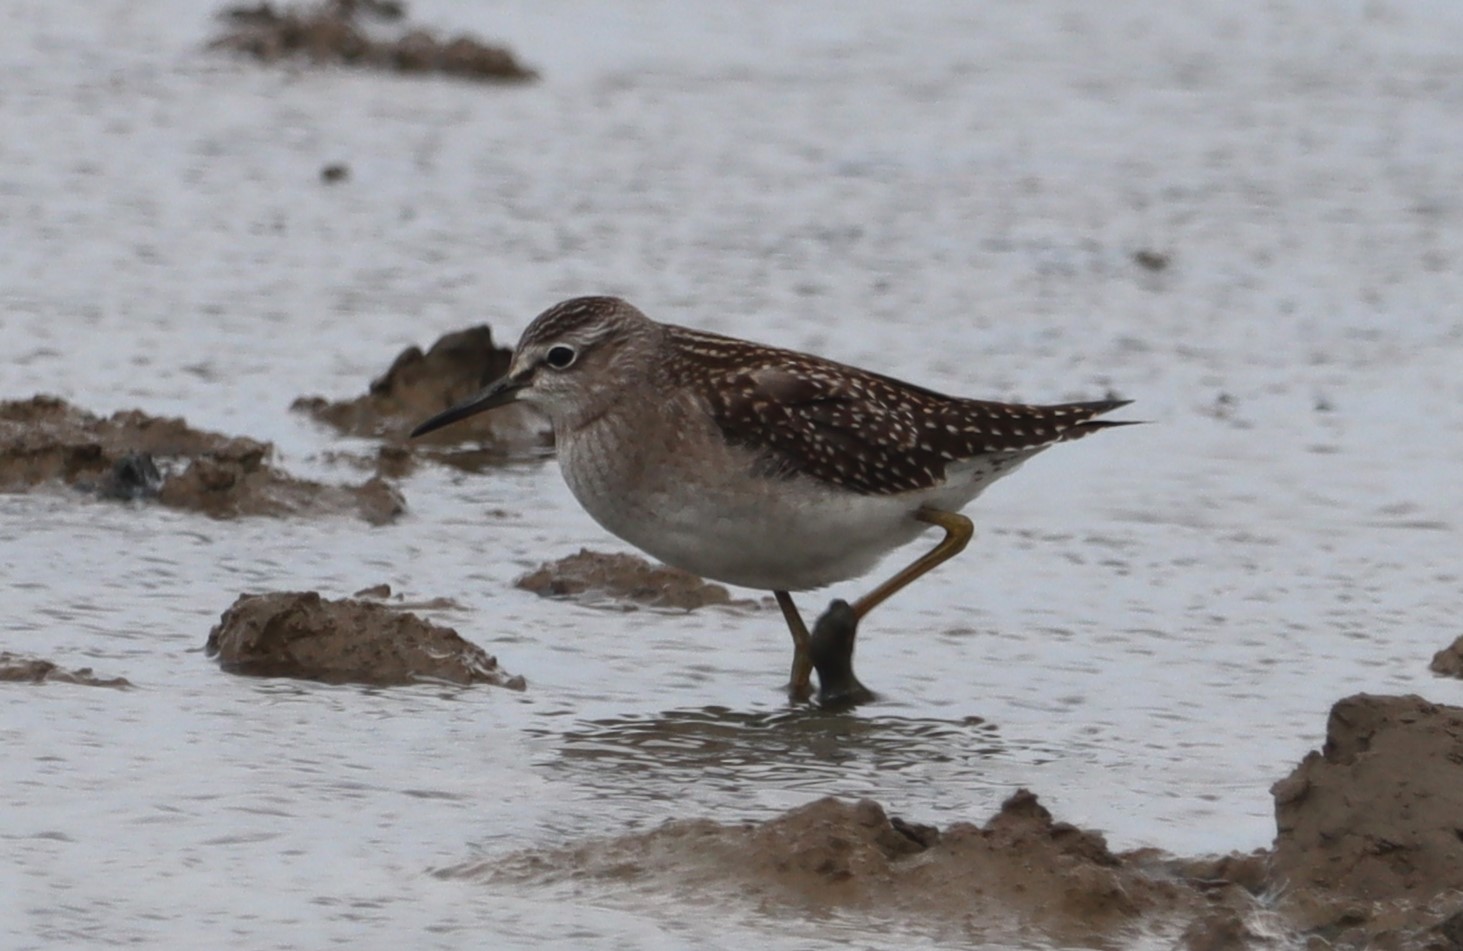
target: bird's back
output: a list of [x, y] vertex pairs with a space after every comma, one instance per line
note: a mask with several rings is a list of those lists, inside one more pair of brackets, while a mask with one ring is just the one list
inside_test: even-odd
[[672, 385], [690, 387], [700, 392], [718, 429], [729, 442], [763, 453], [767, 474], [801, 475], [862, 494], [893, 494], [930, 489], [943, 484], [952, 470], [987, 461], [1005, 470], [1049, 446], [1123, 423], [1095, 418], [1127, 404], [1127, 400], [1109, 400], [1048, 405], [1008, 403], [949, 396], [887, 376], [807, 354], [668, 325], [665, 369]]

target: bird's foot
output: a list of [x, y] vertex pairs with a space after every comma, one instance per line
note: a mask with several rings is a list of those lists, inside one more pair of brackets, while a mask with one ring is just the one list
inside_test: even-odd
[[819, 683], [817, 698], [819, 705], [825, 708], [842, 708], [868, 702], [876, 699], [875, 695], [858, 680], [853, 669], [853, 657], [859, 617], [854, 608], [839, 598], [833, 601], [815, 623], [809, 641], [809, 655], [812, 668], [817, 672]]

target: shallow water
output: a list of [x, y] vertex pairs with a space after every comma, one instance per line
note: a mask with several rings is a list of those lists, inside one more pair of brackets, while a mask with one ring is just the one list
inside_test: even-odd
[[[1463, 703], [1463, 685], [1430, 676], [1427, 659], [1458, 634], [1463, 453], [1463, 320], [1461, 316], [1463, 8], [1423, 1], [1342, 5], [1132, 3], [1100, 14], [1069, 3], [760, 5], [413, 4], [418, 20], [507, 40], [546, 80], [507, 90], [358, 73], [261, 68], [201, 51], [213, 26], [194, 3], [11, 3], [0, 14], [0, 216], [8, 240], [0, 264], [0, 397], [52, 392], [98, 412], [135, 407], [274, 442], [294, 473], [357, 481], [324, 453], [353, 447], [287, 410], [298, 394], [354, 395], [403, 347], [484, 320], [508, 341], [544, 306], [572, 293], [621, 292], [658, 318], [817, 351], [968, 395], [1053, 400], [1123, 394], [1150, 424], [1055, 449], [991, 490], [971, 509], [980, 533], [968, 553], [873, 615], [860, 638], [859, 673], [884, 699], [845, 716], [789, 711], [778, 692], [790, 646], [775, 608], [631, 613], [540, 599], [510, 586], [519, 573], [583, 547], [619, 548], [578, 509], [549, 461], [470, 475], [429, 467], [403, 483], [409, 515], [380, 529], [350, 519], [228, 522], [47, 492], [0, 497], [5, 648], [133, 681], [128, 692], [56, 685], [2, 688], [0, 945], [21, 948], [93, 944], [454, 947], [492, 935], [538, 947], [827, 946], [878, 942], [887, 925], [847, 917], [817, 924], [596, 891], [549, 893], [431, 875], [461, 862], [690, 815], [756, 819], [824, 794], [872, 797], [918, 821], [983, 820], [1013, 788], [1031, 787], [1059, 818], [1106, 831], [1116, 846], [1153, 845], [1185, 853], [1255, 848], [1274, 834], [1268, 786], [1320, 740], [1331, 701], [1361, 689]], [[463, 609], [432, 613], [527, 677], [530, 690], [371, 689], [230, 678], [201, 654], [208, 628], [241, 590], [314, 589], [336, 597], [384, 581], [409, 598], [453, 597]], [[348, 162], [349, 183], [322, 186], [320, 166]], [[1142, 248], [1172, 255], [1159, 273], [1132, 262]], [[803, 597], [813, 613], [856, 583]]]

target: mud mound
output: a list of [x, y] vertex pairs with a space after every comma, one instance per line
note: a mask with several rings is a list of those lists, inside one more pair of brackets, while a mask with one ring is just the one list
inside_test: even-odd
[[47, 482], [61, 481], [108, 499], [153, 499], [170, 507], [201, 512], [215, 518], [355, 513], [375, 525], [388, 522], [404, 510], [403, 500], [390, 485], [376, 477], [359, 486], [329, 486], [289, 476], [270, 464], [271, 444], [192, 429], [183, 419], [153, 417], [135, 410], [101, 418], [53, 397], [37, 396], [28, 400], [0, 402], [0, 491], [22, 491]]
[[1300, 928], [1318, 934], [1338, 946], [1463, 947], [1445, 943], [1447, 922], [1463, 913], [1463, 709], [1432, 704], [1416, 696], [1384, 697], [1363, 694], [1343, 699], [1331, 709], [1323, 750], [1310, 753], [1290, 776], [1273, 786], [1278, 828], [1273, 864], [1277, 881], [1286, 888], [1284, 908]]
[[524, 690], [523, 677], [507, 675], [491, 655], [460, 637], [455, 631], [379, 603], [345, 599], [329, 601], [312, 592], [277, 592], [239, 597], [209, 634], [205, 649], [227, 672], [258, 676], [290, 677], [336, 683], [356, 683], [385, 686], [437, 681], [461, 684], [486, 684]]
[[467, 35], [442, 39], [423, 29], [387, 30], [379, 24], [404, 18], [404, 3], [357, 0], [325, 0], [321, 3], [276, 8], [271, 2], [228, 8], [222, 15], [229, 28], [211, 43], [210, 47], [244, 53], [267, 63], [288, 59], [316, 65], [341, 65], [409, 73], [435, 73], [466, 79], [498, 83], [531, 81], [538, 77], [534, 71], [523, 66], [508, 48], [489, 45]]
[[709, 605], [756, 606], [755, 600], [733, 600], [726, 588], [679, 569], [653, 564], [638, 556], [625, 553], [601, 553], [582, 548], [579, 553], [545, 564], [514, 582], [517, 587], [547, 597], [575, 598], [592, 603], [611, 600], [623, 607], [645, 606], [689, 611]]
[[90, 667], [73, 670], [66, 670], [49, 661], [17, 655], [0, 650], [0, 682], [20, 682], [37, 684], [51, 682], [120, 688], [131, 687], [130, 682], [121, 677], [106, 679], [96, 677]]
[[[542, 450], [551, 444], [545, 424], [523, 406], [509, 406], [475, 416], [415, 440], [407, 440], [411, 430], [425, 419], [471, 396], [507, 372], [512, 350], [495, 346], [490, 328], [480, 326], [442, 336], [425, 353], [415, 345], [400, 353], [383, 375], [370, 383], [368, 392], [351, 400], [331, 401], [319, 396], [300, 397], [291, 408], [306, 413], [344, 434], [384, 440], [377, 466], [382, 472], [403, 473], [410, 469], [413, 452], [465, 468], [479, 469], [483, 464]], [[477, 442], [481, 448], [468, 452], [447, 448], [466, 441]]]
[[1433, 656], [1429, 669], [1436, 673], [1448, 676], [1463, 678], [1463, 636], [1459, 636], [1450, 646], [1439, 651]]
[[517, 854], [500, 863], [471, 865], [445, 871], [441, 875], [514, 879], [539, 883], [594, 882], [676, 890], [691, 898], [726, 894], [729, 886], [754, 905], [783, 904], [817, 914], [839, 909], [883, 916], [896, 914], [920, 930], [960, 934], [966, 941], [1044, 940], [1083, 946], [1111, 946], [1139, 928], [1179, 932], [1180, 921], [1222, 909], [1250, 907], [1254, 901], [1236, 887], [1197, 888], [1166, 870], [1154, 875], [1139, 862], [1111, 852], [1101, 836], [1057, 821], [1024, 789], [1011, 797], [984, 827], [959, 822], [942, 831], [890, 818], [876, 802], [821, 799], [765, 822], [726, 825], [706, 820], [675, 820], [651, 831], [566, 849]]

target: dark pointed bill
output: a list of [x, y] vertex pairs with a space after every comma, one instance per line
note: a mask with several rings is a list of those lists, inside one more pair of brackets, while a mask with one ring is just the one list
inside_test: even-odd
[[426, 420], [411, 431], [410, 437], [414, 438], [439, 429], [474, 415], [516, 401], [518, 391], [527, 385], [528, 380], [503, 377], [472, 397]]

